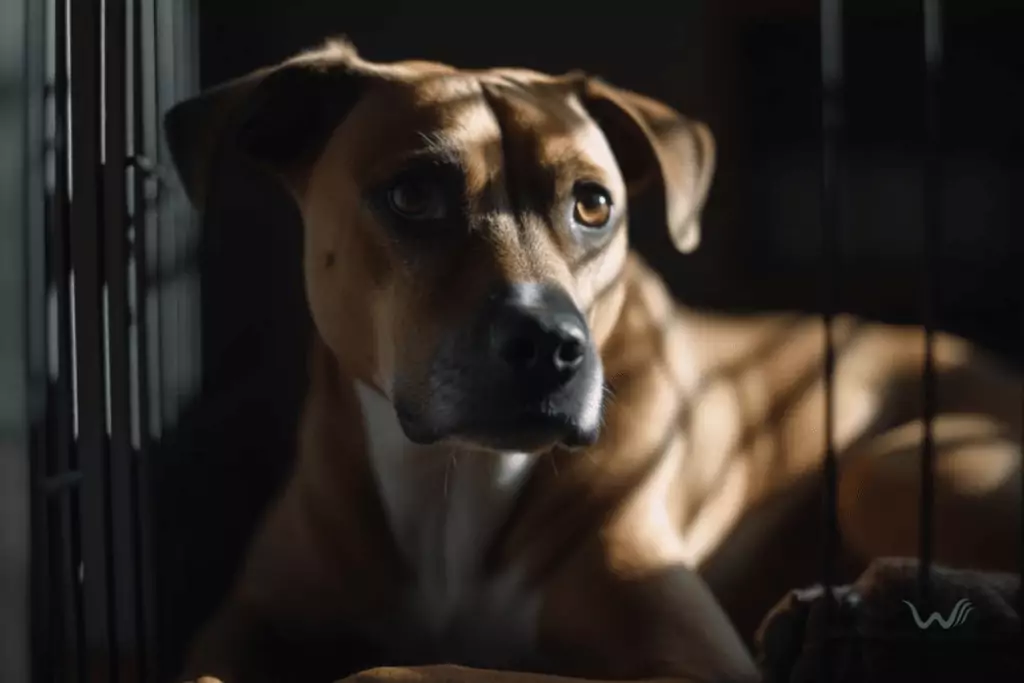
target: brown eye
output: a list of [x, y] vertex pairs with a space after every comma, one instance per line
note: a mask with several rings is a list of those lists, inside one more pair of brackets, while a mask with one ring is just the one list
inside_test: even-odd
[[415, 220], [431, 220], [443, 218], [446, 212], [446, 208], [443, 195], [437, 185], [428, 182], [416, 180], [410, 180], [397, 183], [388, 190], [387, 198], [390, 209], [405, 218]]
[[593, 229], [603, 228], [611, 218], [612, 202], [609, 193], [603, 188], [595, 184], [583, 184], [576, 188], [575, 193], [574, 220], [582, 226]]

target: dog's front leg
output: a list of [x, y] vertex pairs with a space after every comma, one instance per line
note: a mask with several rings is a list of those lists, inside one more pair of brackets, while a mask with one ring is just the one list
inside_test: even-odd
[[[591, 679], [522, 672], [479, 669], [453, 665], [433, 665], [418, 667], [384, 667], [364, 671], [344, 679], [337, 683], [609, 683], [608, 679]], [[699, 679], [667, 678], [643, 679], [642, 683], [696, 683]], [[223, 683], [215, 680], [204, 683]]]
[[257, 610], [249, 609], [236, 602], [229, 602], [203, 627], [187, 654], [183, 680], [197, 683], [222, 681], [226, 683], [283, 683], [284, 679], [280, 679], [277, 663], [279, 648], [273, 647], [271, 631], [268, 620], [261, 618]]
[[271, 614], [236, 600], [227, 603], [202, 630], [188, 653], [183, 680], [199, 682], [205, 676], [224, 683], [327, 683], [350, 673], [359, 671], [385, 660], [377, 648], [358, 635], [331, 625], [297, 623], [279, 614]]
[[[373, 668], [346, 678], [341, 683], [584, 683], [602, 681], [634, 681], [674, 683], [746, 683], [760, 680], [760, 674], [750, 654], [706, 585], [691, 569], [681, 563], [665, 561], [665, 553], [616, 546], [605, 536], [596, 538], [556, 571], [546, 582], [539, 634], [539, 664], [545, 673], [502, 671], [449, 665]], [[610, 557], [613, 551], [622, 551], [623, 557]]]
[[[456, 665], [431, 665], [416, 667], [381, 667], [364, 671], [343, 679], [337, 683], [609, 683], [604, 681], [520, 672], [470, 668]], [[203, 677], [185, 683], [233, 683], [228, 679]], [[689, 683], [680, 679], [649, 679], [646, 683]]]
[[604, 530], [552, 577], [546, 585], [540, 625], [541, 656], [552, 663], [551, 671], [561, 674], [607, 680], [671, 679], [686, 681], [758, 681], [758, 670], [746, 646], [707, 586], [695, 572], [663, 548], [657, 548], [650, 538], [642, 539], [633, 534]]

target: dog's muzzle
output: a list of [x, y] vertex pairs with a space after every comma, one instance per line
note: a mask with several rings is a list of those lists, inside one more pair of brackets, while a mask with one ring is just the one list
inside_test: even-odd
[[399, 417], [408, 438], [424, 444], [453, 436], [492, 449], [530, 451], [557, 444], [574, 447], [592, 444], [597, 439], [601, 420], [603, 381], [601, 364], [584, 317], [564, 290], [554, 285], [527, 283], [506, 287], [492, 294], [473, 323], [440, 351], [431, 370], [429, 395], [416, 406], [395, 398]]

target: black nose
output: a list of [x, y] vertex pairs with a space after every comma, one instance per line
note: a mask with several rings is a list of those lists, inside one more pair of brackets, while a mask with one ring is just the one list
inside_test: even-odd
[[544, 369], [545, 364], [558, 373], [573, 372], [583, 362], [585, 350], [585, 339], [582, 329], [576, 321], [568, 318], [543, 320], [537, 317], [517, 316], [519, 320], [508, 320], [499, 330], [498, 353], [505, 362], [515, 370]]
[[491, 326], [492, 352], [513, 372], [522, 374], [522, 378], [534, 381], [541, 380], [546, 384], [566, 382], [572, 378], [585, 360], [589, 341], [587, 327], [581, 314], [568, 296], [561, 289], [536, 285], [521, 285], [511, 289], [498, 300]]

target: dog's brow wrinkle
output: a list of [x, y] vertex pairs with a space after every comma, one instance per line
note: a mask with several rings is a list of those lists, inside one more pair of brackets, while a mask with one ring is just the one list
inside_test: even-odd
[[465, 162], [459, 150], [455, 145], [444, 142], [428, 142], [422, 147], [407, 154], [404, 159], [404, 163], [425, 162], [434, 162], [440, 165], [447, 165], [461, 168], [465, 166]]
[[429, 132], [419, 132], [418, 134], [424, 145], [422, 150], [416, 155], [434, 155], [449, 161], [459, 161], [461, 157], [459, 148], [456, 143], [440, 132], [434, 131]]

